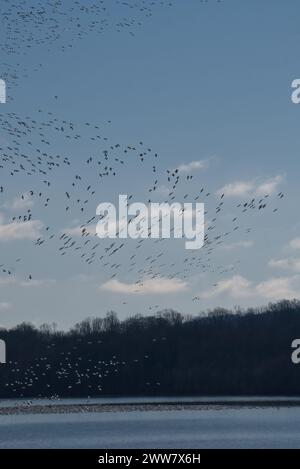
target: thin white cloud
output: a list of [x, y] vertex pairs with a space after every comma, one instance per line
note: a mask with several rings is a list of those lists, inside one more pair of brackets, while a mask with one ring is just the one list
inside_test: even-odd
[[91, 274], [79, 273], [81, 274], [77, 274], [71, 279], [73, 280], [83, 282], [85, 283], [95, 281], [96, 277], [96, 276]]
[[109, 291], [114, 293], [131, 294], [165, 294], [182, 292], [187, 289], [187, 283], [179, 279], [169, 279], [162, 277], [161, 278], [151, 279], [147, 279], [140, 283], [124, 283], [116, 279], [109, 280], [109, 281], [101, 285], [101, 289]]
[[33, 240], [39, 237], [41, 233], [41, 229], [43, 228], [43, 223], [39, 220], [32, 220], [25, 222], [21, 222], [13, 221], [15, 222], [5, 224], [2, 219], [0, 222], [0, 241], [26, 240]]
[[222, 245], [222, 248], [225, 250], [229, 251], [240, 248], [247, 249], [253, 247], [254, 243], [254, 241], [250, 241], [250, 240], [248, 241], [239, 241], [234, 243]]
[[295, 249], [300, 249], [300, 237], [296, 238], [294, 238], [294, 239], [290, 241], [289, 246], [290, 248]]
[[56, 283], [56, 280], [54, 279], [33, 279], [31, 280], [27, 280], [19, 281], [19, 285], [26, 288], [28, 287], [32, 288], [37, 287], [45, 287], [50, 286]]
[[220, 281], [214, 288], [202, 293], [199, 295], [201, 298], [208, 299], [216, 297], [222, 294], [226, 294], [234, 298], [244, 298], [249, 296], [251, 289], [251, 282], [239, 275], [236, 275], [230, 278]]
[[274, 177], [267, 180], [259, 185], [256, 189], [256, 195], [259, 196], [263, 196], [267, 194], [271, 195], [275, 193], [278, 189], [279, 185], [283, 183], [284, 179], [283, 175], [278, 175]]
[[86, 227], [80, 226], [76, 226], [63, 229], [62, 232], [63, 233], [69, 236], [76, 237], [80, 237], [84, 235], [96, 235], [96, 225], [90, 225]]
[[224, 186], [217, 191], [217, 195], [220, 196], [223, 194], [228, 197], [235, 197], [237, 198], [242, 197], [263, 196], [268, 194], [271, 195], [278, 190], [278, 186], [284, 181], [284, 177], [282, 175], [278, 175], [274, 177], [259, 183], [256, 179], [245, 181], [236, 181], [228, 184]]
[[10, 209], [16, 211], [20, 211], [28, 209], [33, 207], [34, 203], [33, 199], [27, 194], [24, 194], [23, 197], [16, 198], [12, 201], [5, 204], [4, 205], [5, 208]]
[[5, 285], [5, 286], [10, 285], [16, 283], [16, 278], [13, 276], [7, 276], [5, 277], [0, 277], [0, 286]]
[[300, 296], [300, 287], [299, 289], [300, 280], [300, 276], [271, 278], [256, 284], [239, 275], [236, 275], [228, 279], [223, 280], [217, 284], [214, 288], [202, 293], [198, 295], [200, 298], [209, 299], [224, 295], [228, 296], [234, 299], [243, 299], [250, 298], [255, 299], [260, 298], [265, 300], [274, 301], [285, 299], [292, 299]]
[[220, 196], [223, 194], [227, 197], [244, 197], [249, 195], [254, 190], [255, 186], [253, 182], [254, 181], [237, 181], [228, 184], [224, 186], [217, 191], [217, 195]]
[[300, 258], [284, 258], [286, 259], [282, 259], [274, 260], [276, 259], [271, 259], [269, 263], [269, 266], [273, 268], [283, 269], [290, 270], [296, 272], [300, 272]]
[[196, 171], [207, 169], [207, 168], [209, 164], [209, 160], [207, 159], [202, 159], [204, 160], [200, 160], [192, 161], [188, 163], [184, 163], [178, 166], [177, 168], [179, 172], [190, 173]]
[[271, 301], [275, 301], [283, 299], [291, 299], [298, 298], [300, 293], [299, 284], [299, 276], [293, 277], [287, 277], [273, 278], [260, 283], [256, 286], [255, 291], [261, 297]]
[[0, 277], [0, 287], [2, 286], [15, 285], [19, 287], [35, 287], [50, 286], [56, 283], [55, 279], [48, 278], [42, 279], [35, 279], [27, 280], [19, 278], [13, 275], [5, 277]]

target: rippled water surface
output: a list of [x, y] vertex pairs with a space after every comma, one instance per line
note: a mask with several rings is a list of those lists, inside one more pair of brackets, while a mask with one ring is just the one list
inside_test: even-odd
[[158, 411], [110, 412], [73, 414], [21, 415], [8, 415], [0, 416], [0, 448], [156, 448], [300, 448], [300, 407], [284, 407], [252, 408], [248, 407], [238, 408], [211, 408], [207, 410]]

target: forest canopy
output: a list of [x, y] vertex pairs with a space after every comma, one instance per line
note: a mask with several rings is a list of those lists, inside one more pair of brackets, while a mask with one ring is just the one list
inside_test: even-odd
[[55, 324], [50, 325], [44, 324], [39, 329], [28, 323], [23, 323], [9, 330], [1, 329], [0, 338], [7, 344], [7, 363], [0, 366], [0, 397], [63, 397], [152, 395], [300, 395], [300, 368], [291, 362], [291, 342], [300, 335], [300, 302], [295, 300], [270, 304], [266, 307], [231, 311], [220, 308], [194, 316], [181, 314], [173, 310], [165, 310], [150, 316], [137, 315], [120, 320], [115, 312], [109, 312], [102, 317], [87, 318], [68, 331], [59, 331]]

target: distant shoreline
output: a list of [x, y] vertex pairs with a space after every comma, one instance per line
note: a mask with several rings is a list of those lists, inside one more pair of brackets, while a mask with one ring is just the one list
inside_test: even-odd
[[0, 415], [53, 414], [90, 413], [119, 412], [175, 411], [196, 410], [201, 410], [205, 411], [212, 410], [235, 409], [246, 408], [271, 408], [294, 407], [300, 407], [300, 399], [266, 399], [252, 400], [233, 400], [229, 401], [220, 399], [215, 401], [187, 401], [169, 402], [127, 403], [99, 404], [37, 404], [33, 403], [29, 405], [23, 404], [6, 407], [0, 407]]

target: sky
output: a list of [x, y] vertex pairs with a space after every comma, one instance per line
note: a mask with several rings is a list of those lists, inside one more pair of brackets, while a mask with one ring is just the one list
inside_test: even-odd
[[[300, 76], [300, 62], [297, 51], [300, 35], [299, 21], [300, 5], [297, 0], [225, 0], [219, 1], [173, 0], [172, 5], [156, 3], [151, 16], [142, 18], [140, 26], [119, 29], [114, 26], [126, 7], [115, 1], [111, 6], [107, 26], [101, 35], [91, 32], [64, 51], [58, 46], [72, 34], [66, 26], [65, 37], [56, 43], [37, 44], [18, 55], [1, 52], [0, 78], [6, 77], [9, 65], [18, 69], [18, 80], [7, 79], [8, 102], [0, 105], [0, 116], [3, 121], [9, 113], [45, 119], [48, 112], [77, 126], [82, 137], [80, 141], [71, 142], [49, 129], [48, 136], [52, 153], [68, 156], [73, 166], [52, 171], [50, 189], [51, 207], [46, 208], [39, 198], [28, 196], [30, 190], [45, 192], [42, 180], [22, 174], [11, 177], [5, 163], [1, 169], [0, 184], [6, 189], [0, 195], [0, 247], [3, 264], [11, 266], [12, 275], [0, 274], [0, 325], [9, 328], [23, 321], [38, 325], [55, 322], [62, 328], [67, 328], [89, 316], [102, 316], [112, 309], [122, 318], [135, 314], [152, 314], [165, 308], [172, 308], [185, 314], [199, 314], [216, 307], [249, 307], [283, 299], [300, 298], [300, 223], [298, 205], [300, 191], [298, 180], [300, 166], [299, 149], [300, 106], [291, 102], [291, 82]], [[229, 232], [219, 245], [214, 241], [211, 254], [207, 247], [192, 253], [185, 250], [183, 240], [146, 241], [127, 240], [123, 249], [107, 259], [88, 264], [72, 249], [63, 257], [56, 241], [36, 246], [35, 239], [46, 236], [45, 227], [49, 226], [57, 238], [67, 231], [80, 243], [80, 226], [86, 219], [95, 215], [97, 205], [102, 202], [116, 202], [118, 194], [134, 194], [134, 201], [147, 202], [153, 179], [159, 179], [153, 201], [164, 201], [169, 191], [166, 171], [178, 168], [182, 181], [176, 191], [176, 202], [192, 201], [205, 188], [199, 200], [207, 205], [206, 230], [212, 226], [218, 204], [224, 201], [212, 236]], [[114, 177], [99, 179], [93, 168], [85, 162], [91, 156], [96, 159], [109, 143], [151, 148], [149, 159], [142, 163], [134, 156]], [[78, 171], [93, 185], [95, 193], [84, 215], [77, 210], [65, 212], [66, 193]], [[16, 227], [11, 218], [29, 208], [33, 211], [33, 221]], [[238, 205], [267, 196], [267, 208], [242, 210]], [[86, 121], [99, 126], [107, 141], [93, 142]], [[2, 150], [14, 140], [1, 127], [0, 139]], [[99, 240], [99, 256], [109, 246], [110, 240]], [[1, 42], [7, 43], [9, 35], [5, 28], [0, 33]], [[128, 16], [141, 18], [135, 9], [129, 9]], [[29, 154], [29, 144], [24, 141], [20, 150]], [[76, 196], [82, 198], [84, 190], [81, 186]], [[130, 257], [134, 254], [136, 263], [133, 267]]]

